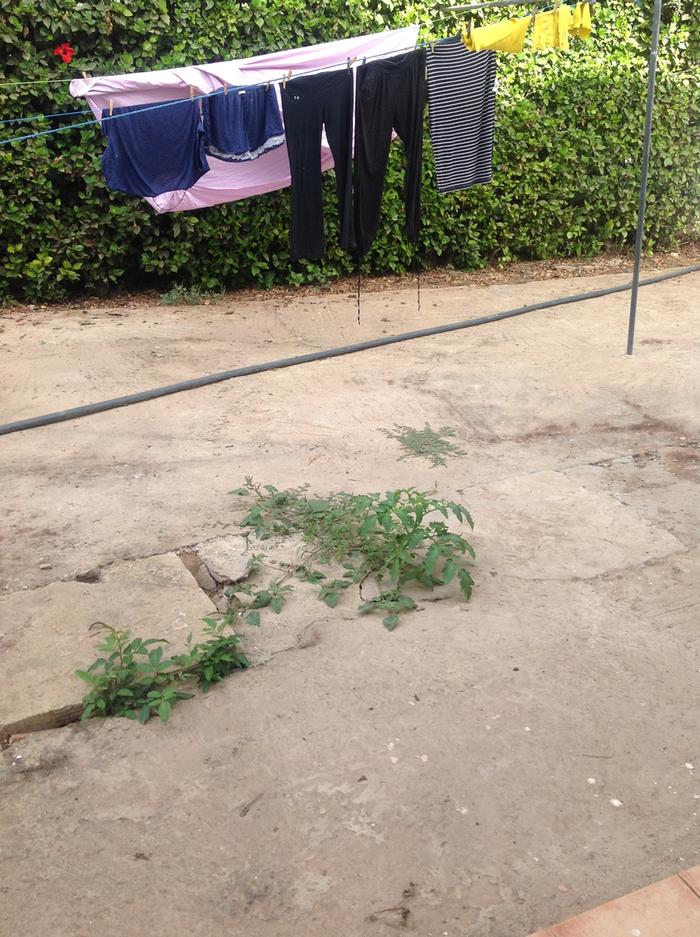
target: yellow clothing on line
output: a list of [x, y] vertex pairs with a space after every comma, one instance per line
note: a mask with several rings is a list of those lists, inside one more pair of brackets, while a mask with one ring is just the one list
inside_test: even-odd
[[469, 33], [464, 29], [462, 39], [468, 50], [472, 51], [489, 50], [487, 49], [509, 52], [518, 52], [522, 51], [526, 34], [530, 25], [532, 16], [520, 18], [513, 18], [474, 29]]
[[577, 37], [583, 40], [588, 39], [591, 34], [592, 24], [591, 5], [588, 1], [582, 3], [578, 3], [574, 10], [569, 28], [570, 35]]
[[569, 30], [571, 18], [571, 10], [566, 4], [549, 11], [534, 16], [533, 49], [540, 49], [551, 48], [569, 50]]

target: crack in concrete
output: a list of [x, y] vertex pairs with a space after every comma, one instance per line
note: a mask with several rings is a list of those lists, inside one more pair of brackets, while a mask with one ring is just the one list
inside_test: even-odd
[[[187, 551], [192, 551], [195, 546], [212, 542], [220, 538], [221, 533], [206, 539], [198, 539], [184, 545], [161, 548], [147, 553], [130, 555], [107, 560], [102, 563], [91, 567], [84, 573], [73, 573], [32, 586], [15, 589], [6, 589], [0, 594], [0, 598], [21, 593], [31, 593], [55, 583], [77, 581], [90, 584], [100, 581], [99, 579], [81, 580], [76, 577], [90, 573], [95, 573], [101, 576], [102, 572], [117, 564], [137, 561], [165, 555], [172, 553], [181, 558], [181, 554]], [[227, 534], [243, 536], [243, 532], [239, 529], [227, 532]]]

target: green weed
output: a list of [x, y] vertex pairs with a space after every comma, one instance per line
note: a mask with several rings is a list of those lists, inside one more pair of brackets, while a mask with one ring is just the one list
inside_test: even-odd
[[176, 283], [170, 290], [160, 295], [160, 303], [164, 305], [199, 305], [205, 303], [205, 301], [214, 301], [222, 298], [223, 292], [207, 291], [203, 291], [194, 286], [188, 287]]
[[396, 425], [391, 430], [383, 428], [382, 432], [389, 438], [398, 441], [405, 453], [400, 458], [405, 459], [413, 457], [429, 459], [433, 466], [446, 466], [445, 456], [463, 456], [467, 454], [455, 445], [449, 442], [447, 437], [455, 437], [455, 430], [450, 427], [444, 426], [435, 432], [427, 422], [421, 431], [408, 426]]
[[[279, 590], [283, 579], [292, 576], [319, 586], [319, 598], [332, 609], [337, 605], [344, 591], [354, 585], [359, 587], [361, 613], [384, 612], [384, 626], [391, 630], [397, 626], [401, 614], [416, 607], [415, 600], [401, 591], [412, 581], [429, 590], [456, 580], [465, 598], [470, 599], [474, 583], [468, 567], [476, 555], [471, 545], [461, 534], [453, 532], [446, 523], [450, 517], [473, 528], [472, 518], [466, 508], [454, 502], [432, 497], [429, 493], [410, 488], [376, 494], [357, 495], [341, 492], [322, 498], [308, 496], [306, 487], [282, 491], [271, 485], [261, 486], [248, 477], [245, 485], [232, 493], [249, 500], [249, 509], [241, 524], [263, 540], [276, 536], [301, 535], [305, 545], [297, 565], [288, 567], [285, 577], [276, 581]], [[337, 566], [344, 570], [340, 577], [331, 577], [317, 566]], [[368, 599], [362, 593], [369, 580], [378, 588], [378, 594]]]
[[249, 661], [239, 648], [241, 640], [239, 635], [225, 632], [237, 619], [236, 612], [229, 612], [220, 619], [208, 618], [204, 620], [206, 640], [192, 645], [192, 636], [188, 636], [186, 653], [164, 656], [165, 639], [131, 637], [130, 631], [117, 629], [100, 621], [90, 626], [102, 636], [97, 648], [101, 655], [85, 670], [76, 670], [76, 675], [91, 687], [83, 700], [82, 720], [97, 716], [123, 716], [144, 723], [157, 714], [162, 721], [167, 721], [175, 704], [194, 695], [181, 687], [195, 683], [205, 691], [235, 670], [249, 667]]

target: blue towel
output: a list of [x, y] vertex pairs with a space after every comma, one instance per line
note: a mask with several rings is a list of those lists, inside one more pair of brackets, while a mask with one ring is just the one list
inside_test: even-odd
[[109, 189], [137, 196], [153, 197], [166, 192], [190, 189], [209, 169], [205, 153], [203, 124], [198, 100], [184, 100], [167, 108], [156, 105], [138, 105], [113, 108], [113, 116], [129, 113], [133, 116], [105, 121], [109, 114], [107, 110], [102, 111], [102, 129], [107, 141], [107, 147], [102, 157], [102, 166]]
[[285, 138], [284, 129], [274, 88], [258, 86], [243, 88], [230, 88], [227, 93], [218, 93], [208, 98], [205, 103], [205, 139], [206, 151], [210, 156], [230, 162], [250, 160], [282, 145]]

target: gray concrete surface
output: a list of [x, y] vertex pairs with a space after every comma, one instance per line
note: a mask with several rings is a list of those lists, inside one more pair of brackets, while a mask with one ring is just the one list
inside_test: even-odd
[[[647, 287], [641, 295], [636, 356], [624, 356], [627, 298], [625, 294], [351, 358], [260, 376], [0, 441], [0, 476], [9, 549], [0, 558], [3, 589], [12, 599], [92, 567], [176, 550], [238, 530], [242, 510], [225, 494], [248, 474], [283, 487], [309, 482], [316, 491], [421, 486], [466, 503], [475, 517], [475, 597], [426, 597], [392, 635], [376, 619], [357, 616], [351, 595], [333, 613], [304, 593], [280, 616], [278, 641], [262, 665], [177, 708], [167, 726], [111, 720], [30, 735], [0, 754], [0, 933], [14, 936], [163, 933], [376, 937], [402, 929], [427, 937], [517, 937], [699, 861], [700, 754], [698, 724], [700, 573], [699, 323], [700, 276]], [[67, 309], [2, 320], [3, 410], [9, 419], [241, 364], [423, 324], [454, 319], [620, 280], [599, 276], [572, 282], [425, 291], [420, 321], [410, 290], [368, 296], [358, 329], [352, 297], [315, 297], [284, 303], [243, 302], [189, 309], [143, 308], [75, 313]], [[422, 461], [404, 461], [382, 426], [452, 425], [465, 456], [437, 469]], [[28, 694], [38, 675], [26, 668]]]
[[0, 742], [10, 734], [65, 724], [80, 708], [80, 701], [88, 687], [74, 676], [75, 669], [85, 669], [96, 657], [97, 634], [89, 628], [95, 621], [103, 621], [116, 628], [131, 630], [134, 635], [163, 637], [167, 640], [170, 654], [185, 651], [187, 634], [201, 635], [203, 618], [215, 609], [174, 553], [126, 562], [119, 561], [101, 570], [97, 582], [59, 581], [36, 589], [0, 595], [0, 656], [3, 684], [0, 699]]

